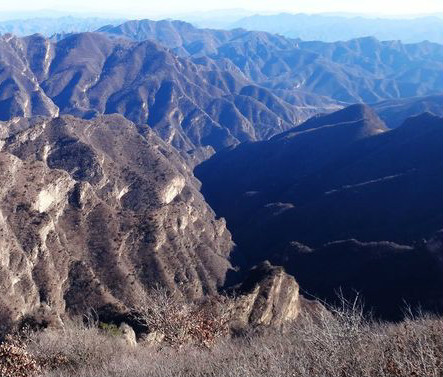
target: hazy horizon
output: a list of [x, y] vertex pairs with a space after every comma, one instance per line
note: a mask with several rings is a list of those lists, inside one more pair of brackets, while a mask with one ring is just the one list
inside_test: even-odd
[[190, 0], [185, 3], [178, 0], [167, 0], [160, 3], [147, 4], [140, 0], [128, 0], [123, 3], [117, 2], [110, 3], [103, 0], [97, 0], [93, 3], [86, 0], [65, 0], [61, 1], [49, 0], [43, 0], [36, 3], [30, 0], [19, 0], [19, 1], [0, 4], [0, 19], [40, 17], [60, 17], [72, 15], [77, 17], [122, 18], [151, 18], [155, 19], [164, 18], [177, 18], [182, 16], [212, 17], [216, 14], [228, 16], [230, 15], [243, 16], [258, 14], [266, 15], [283, 13], [300, 14], [314, 14], [392, 18], [413, 18], [427, 16], [443, 16], [443, 2], [432, 0], [427, 0], [417, 3], [406, 3], [398, 0], [390, 1], [389, 5], [380, 0], [373, 1], [369, 4], [363, 4], [348, 0], [341, 0], [333, 3], [323, 0], [310, 1], [309, 4], [277, 0], [271, 3], [263, 0], [250, 1], [246, 0], [238, 1], [228, 0], [224, 1], [214, 0], [210, 2], [204, 2], [200, 0]]

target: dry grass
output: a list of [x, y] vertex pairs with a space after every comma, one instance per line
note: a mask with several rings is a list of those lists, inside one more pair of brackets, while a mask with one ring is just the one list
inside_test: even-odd
[[409, 318], [399, 324], [379, 323], [365, 319], [360, 308], [351, 302], [331, 313], [325, 312], [313, 316], [303, 315], [284, 332], [268, 329], [252, 330], [234, 338], [221, 338], [210, 348], [186, 344], [180, 348], [168, 346], [154, 347], [140, 342], [137, 347], [130, 347], [119, 337], [95, 327], [72, 322], [62, 330], [49, 329], [45, 331], [31, 334], [26, 337], [26, 352], [37, 360], [57, 360], [53, 363], [47, 361], [43, 368], [45, 377], [106, 377], [110, 376], [129, 377], [147, 377], [224, 376], [228, 377], [289, 376], [414, 376], [435, 377], [443, 375], [443, 319], [426, 316]]

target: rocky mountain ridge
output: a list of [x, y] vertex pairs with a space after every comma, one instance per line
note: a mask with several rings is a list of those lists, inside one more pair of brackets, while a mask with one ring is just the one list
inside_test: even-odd
[[[96, 115], [106, 113], [120, 113], [137, 124], [152, 127], [164, 140], [183, 151], [191, 151], [203, 146], [211, 146], [217, 150], [242, 141], [266, 138], [295, 125], [303, 118], [312, 114], [314, 109], [297, 108], [264, 89], [257, 90], [241, 73], [234, 69], [198, 64], [179, 57], [151, 40], [137, 43], [121, 39], [111, 39], [100, 33], [84, 33], [72, 35], [55, 43], [36, 35], [20, 39], [10, 35], [0, 37], [0, 48], [3, 58], [2, 96], [0, 100], [0, 117], [4, 120], [19, 116], [70, 114], [88, 119]], [[266, 101], [255, 98], [258, 92]], [[331, 105], [336, 106], [330, 100], [324, 109]]]
[[111, 36], [124, 37], [134, 41], [154, 40], [171, 49], [180, 56], [191, 57], [195, 62], [223, 66], [229, 63], [258, 85], [282, 91], [282, 99], [291, 95], [301, 96], [311, 94], [349, 103], [361, 102], [370, 103], [386, 99], [399, 98], [424, 95], [423, 91], [433, 90], [436, 94], [441, 92], [441, 58], [443, 54], [442, 46], [435, 43], [426, 42], [411, 44], [404, 44], [398, 41], [380, 41], [372, 37], [364, 37], [342, 42], [333, 43], [302, 41], [264, 32], [239, 29], [227, 31], [196, 28], [190, 24], [182, 21], [165, 20], [158, 22], [147, 20], [129, 21], [116, 27], [104, 27], [99, 31]]

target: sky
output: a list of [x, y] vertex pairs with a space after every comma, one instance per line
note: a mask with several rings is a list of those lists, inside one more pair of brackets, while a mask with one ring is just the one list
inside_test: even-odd
[[151, 16], [165, 16], [183, 13], [190, 13], [198, 11], [209, 11], [223, 9], [243, 9], [258, 13], [276, 13], [280, 12], [301, 13], [346, 12], [373, 15], [406, 15], [410, 16], [435, 13], [443, 13], [443, 0], [329, 0], [187, 0], [37, 0], [0, 0], [0, 12], [29, 12], [41, 10], [50, 10], [63, 12], [104, 14], [125, 17], [130, 16], [140, 18]]

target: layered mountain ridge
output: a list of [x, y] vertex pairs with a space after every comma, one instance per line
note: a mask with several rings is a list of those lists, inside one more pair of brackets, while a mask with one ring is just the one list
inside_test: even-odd
[[181, 151], [207, 155], [201, 148], [212, 147], [217, 151], [240, 142], [264, 140], [299, 124], [313, 115], [337, 110], [350, 103], [401, 99], [405, 97], [441, 94], [443, 65], [443, 46], [427, 43], [403, 45], [399, 42], [380, 42], [372, 38], [364, 38], [347, 42], [327, 43], [298, 41], [262, 32], [250, 32], [240, 29], [229, 31], [198, 29], [182, 21], [129, 21], [117, 27], [104, 27], [96, 33], [83, 33], [70, 35], [57, 41], [49, 40], [37, 35], [21, 38], [6, 34], [0, 38], [1, 76], [0, 118], [4, 120], [19, 116], [70, 114], [88, 119], [100, 114], [120, 113], [138, 125], [152, 127], [163, 139]]
[[[268, 92], [269, 107], [259, 102], [250, 95], [246, 97], [240, 90], [248, 82], [234, 73], [203, 67], [178, 57], [162, 47], [150, 41], [135, 43], [123, 40], [112, 40], [100, 34], [86, 33], [71, 36], [54, 44], [37, 35], [22, 39], [3, 37], [7, 69], [16, 68], [3, 79], [2, 119], [9, 119], [14, 116], [55, 115], [59, 112], [89, 118], [102, 113], [120, 113], [140, 125], [148, 124], [158, 132], [162, 138], [180, 149], [187, 151], [203, 145], [213, 146], [216, 150], [245, 140], [253, 140], [269, 133], [273, 134], [296, 124], [297, 110]], [[284, 109], [279, 116], [271, 108]], [[256, 127], [252, 126], [251, 121], [257, 122]], [[31, 83], [26, 86], [21, 82], [25, 81]], [[38, 95], [44, 98], [33, 99]]]
[[[232, 63], [249, 78], [268, 88], [291, 90], [297, 89], [343, 101], [352, 101], [375, 102], [385, 98], [394, 98], [417, 95], [422, 95], [420, 85], [427, 84], [414, 82], [424, 67], [441, 70], [442, 47], [435, 43], [425, 42], [413, 44], [403, 44], [398, 41], [387, 41], [381, 42], [372, 37], [359, 38], [344, 42], [327, 43], [296, 40], [277, 35], [256, 31], [247, 31], [240, 29], [225, 31], [206, 29], [198, 29], [185, 22], [168, 20], [157, 22], [146, 20], [128, 22], [116, 27], [106, 27], [99, 30], [111, 36], [122, 36], [134, 40], [154, 40], [170, 48], [180, 56], [190, 56], [196, 59], [209, 58], [220, 64]], [[441, 76], [426, 74], [426, 80], [440, 92]]]

